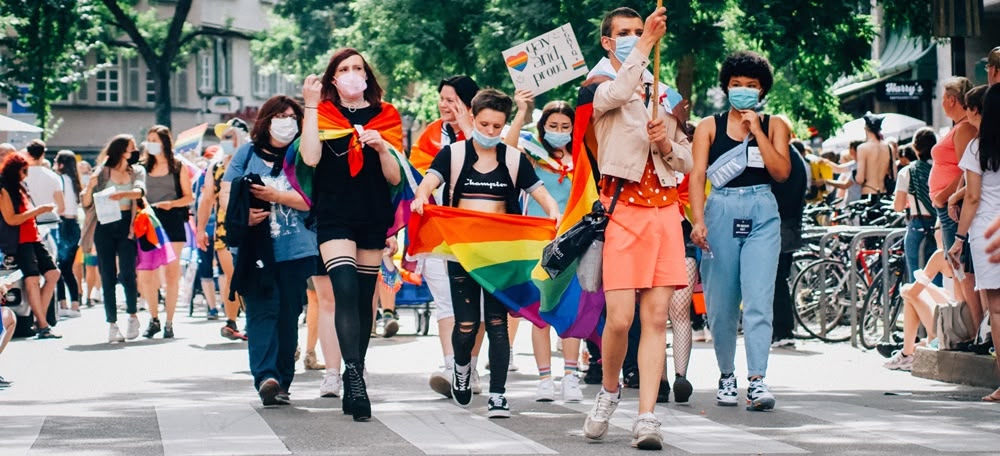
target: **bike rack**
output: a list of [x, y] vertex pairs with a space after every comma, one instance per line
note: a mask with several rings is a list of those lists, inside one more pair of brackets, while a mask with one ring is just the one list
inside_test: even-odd
[[889, 253], [889, 248], [899, 239], [904, 237], [907, 231], [905, 228], [898, 228], [892, 230], [885, 238], [882, 248], [882, 281], [883, 293], [882, 297], [884, 332], [882, 340], [887, 344], [890, 340], [892, 328], [890, 328], [891, 320], [890, 311], [889, 307], [891, 303], [889, 299], [890, 288]]
[[846, 225], [844, 225], [830, 227], [827, 231], [827, 233], [822, 236], [819, 241], [820, 253], [821, 258], [825, 259], [830, 258], [829, 253], [833, 253], [831, 248], [828, 254], [825, 247], [830, 240], [835, 237], [846, 234], [856, 234], [865, 230], [859, 227]]
[[[852, 347], [857, 347], [858, 343], [859, 322], [858, 321], [858, 299], [856, 291], [857, 283], [860, 278], [855, 262], [861, 242], [865, 239], [879, 237], [883, 238], [890, 235], [894, 229], [875, 228], [873, 229], [864, 229], [856, 233], [853, 237], [849, 245], [849, 274], [848, 279], [849, 293], [851, 305], [851, 343]], [[886, 258], [883, 254], [883, 262]], [[824, 316], [821, 313], [821, 320]], [[824, 304], [821, 308], [825, 308]]]

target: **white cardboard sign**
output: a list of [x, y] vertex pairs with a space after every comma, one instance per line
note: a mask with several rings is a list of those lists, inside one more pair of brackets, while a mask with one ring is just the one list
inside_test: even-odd
[[571, 25], [567, 23], [556, 29], [506, 50], [502, 54], [507, 68], [517, 90], [530, 90], [535, 96], [586, 74], [588, 70]]

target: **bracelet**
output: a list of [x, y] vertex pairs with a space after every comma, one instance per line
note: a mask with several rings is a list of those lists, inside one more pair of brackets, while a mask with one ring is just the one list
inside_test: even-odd
[[967, 234], [965, 235], [957, 234], [956, 233], [955, 238], [964, 242], [968, 240], [968, 236]]
[[318, 109], [318, 107], [316, 106], [304, 106], [305, 109]]

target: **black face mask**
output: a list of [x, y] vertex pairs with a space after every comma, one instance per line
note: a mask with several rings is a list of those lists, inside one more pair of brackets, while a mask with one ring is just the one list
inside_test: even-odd
[[140, 155], [138, 151], [131, 153], [128, 158], [127, 161], [129, 165], [134, 165], [138, 163], [140, 158]]

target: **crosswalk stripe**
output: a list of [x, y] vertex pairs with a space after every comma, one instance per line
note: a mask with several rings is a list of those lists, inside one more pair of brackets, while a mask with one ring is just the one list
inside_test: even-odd
[[156, 412], [164, 454], [165, 456], [197, 454], [202, 455], [284, 455], [291, 454], [284, 444], [276, 435], [254, 407], [246, 403], [228, 404], [213, 403], [193, 406], [156, 406]]
[[[735, 450], [745, 454], [803, 454], [809, 451], [766, 437], [758, 435], [716, 422], [701, 416], [682, 412], [676, 409], [657, 406], [653, 411], [662, 422], [661, 430], [665, 444], [695, 454], [731, 453]], [[637, 415], [638, 401], [622, 400], [610, 421], [611, 425], [631, 432], [633, 422]], [[562, 407], [588, 414], [592, 406], [592, 401], [581, 403], [566, 403]], [[583, 426], [583, 416], [579, 424]]]
[[1000, 447], [995, 434], [976, 429], [966, 423], [962, 425], [953, 425], [936, 416], [917, 416], [867, 407], [835, 402], [786, 402], [782, 409], [849, 428], [861, 432], [904, 443], [916, 445], [942, 452], [995, 452]]
[[45, 416], [4, 416], [2, 425], [0, 425], [0, 454], [14, 456], [26, 455], [38, 437], [45, 421]]
[[428, 455], [479, 454], [557, 454], [556, 451], [491, 422], [486, 418], [450, 404], [440, 403], [405, 403], [391, 402], [373, 405], [373, 414], [376, 419], [413, 445]]

